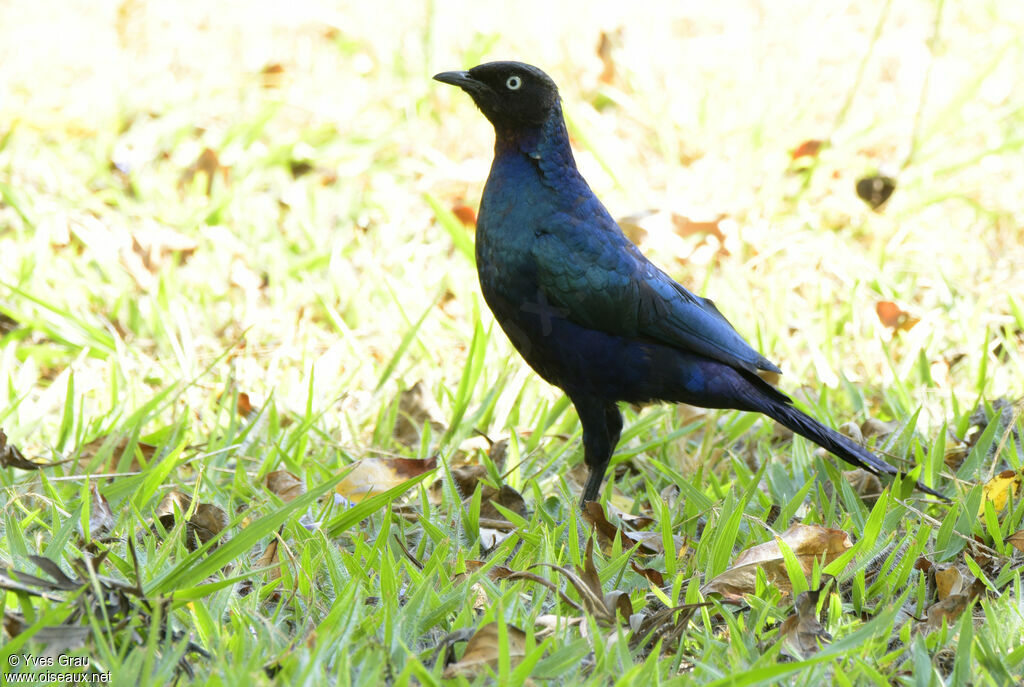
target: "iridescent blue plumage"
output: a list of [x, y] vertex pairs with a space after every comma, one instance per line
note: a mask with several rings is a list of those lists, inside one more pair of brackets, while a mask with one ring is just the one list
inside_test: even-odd
[[572, 154], [555, 83], [537, 68], [516, 62], [498, 62], [477, 66], [467, 72], [445, 72], [434, 77], [467, 91], [496, 129], [495, 155], [482, 198], [477, 224], [476, 256], [482, 294], [503, 329], [534, 371], [566, 392], [579, 413], [583, 429], [584, 456], [591, 473], [583, 492], [583, 501], [597, 499], [604, 474], [623, 426], [616, 402], [683, 402], [710, 408], [729, 408], [762, 412], [849, 462], [880, 474], [896, 474], [897, 469], [793, 407], [789, 398], [758, 378], [756, 370], [780, 371], [747, 343], [709, 300], [692, 294], [647, 260], [623, 233], [579, 173]]

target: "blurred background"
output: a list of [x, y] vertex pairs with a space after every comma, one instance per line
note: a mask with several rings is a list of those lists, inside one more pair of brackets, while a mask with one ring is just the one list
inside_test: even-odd
[[[151, 431], [177, 416], [202, 435], [228, 395], [323, 413], [324, 431], [347, 447], [371, 444], [398, 391], [421, 380], [443, 416], [452, 406], [478, 316], [491, 328], [466, 248], [491, 155], [492, 131], [466, 95], [430, 80], [432, 74], [497, 58], [527, 61], [547, 71], [560, 86], [580, 167], [633, 239], [674, 277], [709, 298], [786, 373], [783, 386], [840, 391], [841, 407], [892, 416], [923, 407], [925, 422], [939, 426], [956, 405], [972, 406], [978, 396], [1020, 396], [1024, 318], [1024, 4], [1014, 0], [949, 3], [915, 0], [892, 2], [555, 3], [405, 2], [339, 3], [68, 1], [57, 3], [6, 2], [0, 7], [0, 415], [7, 433], [27, 448], [62, 450], [111, 430], [168, 385], [177, 385], [173, 404], [147, 417]], [[495, 329], [474, 399], [496, 383], [509, 389], [499, 406], [554, 402], [559, 394], [531, 376]], [[879, 188], [860, 199], [855, 187], [863, 179]]]

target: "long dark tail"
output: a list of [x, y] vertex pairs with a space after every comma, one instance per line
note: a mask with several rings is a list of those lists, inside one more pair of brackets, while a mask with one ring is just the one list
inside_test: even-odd
[[[864, 469], [877, 475], [892, 475], [901, 474], [900, 470], [879, 458], [866, 449], [840, 433], [827, 427], [792, 405], [792, 400], [756, 376], [744, 374], [760, 393], [754, 398], [748, 399], [757, 411], [768, 416], [794, 432], [812, 441], [848, 463]], [[948, 498], [918, 481], [915, 486], [921, 491], [948, 501]]]

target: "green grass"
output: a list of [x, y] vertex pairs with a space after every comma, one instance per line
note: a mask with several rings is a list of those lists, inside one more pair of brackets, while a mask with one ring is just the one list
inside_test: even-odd
[[[914, 3], [869, 7], [787, 3], [684, 12], [668, 2], [631, 17], [611, 9], [558, 10], [540, 27], [530, 14], [458, 2], [394, 8], [385, 27], [378, 7], [325, 14], [304, 6], [286, 21], [261, 8], [165, 17], [145, 5], [123, 2], [115, 17], [91, 8], [68, 10], [84, 28], [55, 46], [44, 10], [0, 22], [0, 44], [23, 48], [7, 58], [0, 133], [0, 424], [10, 445], [43, 468], [0, 467], [0, 608], [5, 616], [0, 665], [49, 650], [81, 657], [116, 683], [309, 684], [584, 684], [1008, 684], [1024, 678], [1021, 559], [1010, 536], [1024, 528], [1024, 499], [1014, 497], [1003, 511], [985, 503], [982, 485], [1002, 470], [1024, 468], [1020, 443], [1024, 315], [1024, 137], [1024, 17], [1014, 3]], [[740, 331], [786, 371], [780, 386], [833, 426], [875, 418], [895, 425], [874, 447], [952, 497], [948, 506], [912, 493], [906, 483], [866, 500], [841, 475], [844, 465], [750, 415], [669, 407], [629, 409], [604, 501], [650, 523], [622, 526], [629, 537], [597, 538], [589, 576], [585, 544], [595, 528], [579, 513], [580, 427], [568, 400], [527, 369], [490, 316], [477, 288], [470, 230], [457, 217], [457, 205], [476, 207], [490, 158], [491, 132], [466, 96], [429, 80], [435, 72], [513, 56], [539, 64], [560, 82], [580, 166], [615, 216], [661, 211], [642, 223], [641, 247], [681, 282], [712, 298]], [[741, 606], [701, 590], [749, 547], [770, 541], [796, 522], [847, 532], [853, 546], [837, 559], [801, 565], [797, 550], [781, 549], [783, 582], [798, 591], [828, 584], [815, 609], [832, 642], [797, 657], [783, 625], [795, 604], [764, 569]], [[357, 506], [328, 496], [361, 458], [438, 459], [416, 482], [380, 484]], [[945, 625], [926, 621], [938, 600], [934, 572], [949, 565], [960, 571], [970, 602]], [[483, 483], [521, 493], [525, 510], [454, 489], [455, 472], [466, 464], [483, 465]], [[852, 192], [857, 179], [878, 170], [898, 176], [897, 190], [881, 212], [870, 211]], [[493, 665], [451, 677], [470, 636], [494, 620]], [[629, 599], [633, 622], [596, 608], [574, 576]], [[878, 301], [893, 301], [921, 322], [895, 333], [875, 315]], [[611, 83], [598, 80], [597, 38], [618, 26]], [[673, 230], [671, 212], [697, 220], [722, 216], [719, 238]], [[195, 540], [201, 503], [217, 507], [227, 527], [211, 541]], [[286, 502], [266, 486], [278, 469], [294, 474], [307, 492]], [[974, 427], [977, 408], [1002, 400], [1010, 423]], [[814, 160], [791, 160], [788, 153], [808, 138], [830, 141]], [[192, 498], [177, 510], [156, 512], [173, 489]], [[419, 382], [425, 402], [402, 394]]]

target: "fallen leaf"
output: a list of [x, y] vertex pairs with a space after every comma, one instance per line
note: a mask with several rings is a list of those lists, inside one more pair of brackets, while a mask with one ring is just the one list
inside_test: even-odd
[[252, 412], [254, 408], [248, 393], [243, 392], [239, 392], [237, 399], [237, 413], [243, 418], [247, 418]]
[[[496, 667], [501, 653], [499, 626], [497, 622], [492, 622], [481, 625], [469, 639], [467, 646], [460, 660], [447, 666], [442, 677], [449, 679], [459, 676], [472, 676], [482, 674], [486, 669]], [[526, 633], [514, 625], [504, 624], [507, 641], [507, 654], [514, 667], [525, 654], [526, 642]], [[461, 641], [462, 633], [456, 641]]]
[[[110, 434], [96, 438], [79, 447], [77, 453], [78, 466], [82, 471], [94, 474], [115, 473], [120, 469], [126, 452], [131, 441], [129, 436], [117, 436], [112, 439]], [[142, 466], [139, 459], [139, 454], [148, 463], [153, 459], [159, 447], [137, 440], [130, 462], [122, 467], [130, 472], [138, 472]], [[94, 463], [95, 458], [106, 450], [109, 446], [110, 452], [109, 457], [98, 464]]]
[[275, 536], [270, 542], [256, 562], [254, 567], [261, 568], [272, 568], [269, 572], [268, 580], [275, 580], [281, 577], [280, 563], [278, 553], [279, 541]]
[[794, 604], [794, 613], [788, 617], [782, 624], [779, 632], [787, 652], [791, 657], [801, 660], [817, 652], [823, 643], [829, 643], [833, 637], [824, 629], [819, 620], [817, 610], [817, 603], [824, 588], [819, 590], [803, 592], [797, 595]]
[[639, 566], [635, 561], [631, 561], [631, 566], [634, 571], [646, 579], [651, 583], [658, 587], [664, 586], [664, 575], [656, 569]]
[[[211, 540], [227, 526], [229, 520], [226, 512], [215, 504], [199, 503], [185, 525], [185, 546], [191, 551]], [[166, 532], [174, 528], [178, 512], [186, 516], [192, 505], [192, 498], [178, 490], [171, 490], [162, 498], [155, 511], [156, 518]], [[152, 530], [156, 531], [155, 524]]]
[[185, 515], [188, 510], [192, 500], [188, 495], [175, 489], [167, 492], [158, 504], [154, 514], [159, 518], [168, 515], [175, 516], [177, 511]]
[[466, 227], [475, 227], [477, 222], [476, 211], [470, 206], [461, 203], [453, 206], [452, 208], [452, 212]]
[[543, 614], [534, 619], [534, 627], [542, 629], [535, 634], [536, 639], [543, 639], [556, 633], [561, 632], [568, 628], [573, 627], [582, 626], [586, 620], [584, 616], [569, 617], [553, 614]]
[[655, 555], [663, 552], [660, 533], [649, 533], [655, 536], [642, 536], [648, 533], [627, 532], [607, 519], [603, 508], [599, 502], [590, 501], [584, 504], [584, 517], [592, 524], [599, 535], [607, 542], [618, 538], [624, 548], [628, 549], [640, 544], [639, 551], [646, 554]]
[[212, 188], [216, 174], [220, 172], [225, 183], [229, 182], [229, 168], [221, 165], [218, 154], [212, 148], [206, 147], [195, 162], [183, 171], [178, 183], [179, 190], [184, 190], [191, 185], [195, 177], [201, 173], [206, 175], [207, 179], [205, 192], [208, 197], [212, 195]]
[[437, 458], [421, 459], [391, 458], [372, 457], [357, 461], [352, 469], [338, 485], [335, 489], [337, 493], [350, 501], [357, 502], [372, 495], [377, 494], [430, 470], [437, 466]]
[[216, 505], [204, 503], [200, 503], [196, 508], [195, 514], [189, 521], [191, 531], [198, 540], [200, 544], [204, 544], [212, 539], [228, 525], [228, 517], [225, 511]]
[[412, 447], [419, 444], [422, 427], [429, 422], [434, 433], [439, 435], [447, 429], [441, 420], [442, 416], [441, 412], [433, 398], [426, 392], [426, 387], [422, 381], [418, 381], [410, 388], [404, 390], [400, 393], [398, 415], [393, 435], [396, 440], [403, 445]]
[[919, 628], [928, 633], [941, 629], [943, 623], [950, 625], [958, 619], [966, 609], [970, 601], [970, 597], [965, 594], [954, 594], [931, 606], [928, 611], [926, 620]]
[[[601, 61], [602, 65], [602, 70], [598, 78], [601, 83], [610, 84], [614, 82], [616, 73], [616, 69], [613, 57], [613, 35], [602, 30], [596, 50], [597, 55]], [[621, 39], [621, 28], [615, 32], [614, 37], [616, 41]]]
[[151, 220], [145, 222], [131, 232], [132, 250], [141, 260], [143, 266], [152, 274], [157, 273], [171, 257], [187, 258], [195, 252], [199, 245], [197, 240], [192, 237]]
[[524, 499], [518, 491], [506, 485], [502, 485], [500, 489], [496, 490], [492, 487], [486, 485], [481, 497], [480, 519], [505, 520], [505, 516], [498, 511], [495, 503], [525, 518], [529, 515]]
[[643, 221], [653, 213], [649, 211], [627, 216], [619, 217], [616, 221], [620, 228], [630, 241], [636, 245], [640, 245], [649, 233], [647, 227], [643, 226]]
[[285, 470], [278, 470], [272, 472], [267, 475], [266, 482], [267, 489], [285, 502], [290, 502], [305, 492], [305, 485], [301, 480], [291, 473]]
[[880, 479], [874, 474], [862, 469], [843, 472], [843, 476], [848, 482], [856, 495], [866, 502], [868, 505], [872, 505], [882, 493], [883, 487]]
[[1006, 541], [1019, 551], [1024, 553], [1024, 530], [1019, 530], [1009, 536]]
[[775, 585], [784, 594], [790, 594], [792, 589], [778, 540], [784, 541], [793, 552], [805, 575], [811, 574], [815, 560], [821, 560], [825, 566], [853, 546], [849, 536], [843, 531], [815, 525], [795, 524], [773, 540], [754, 546], [740, 553], [730, 568], [706, 583], [702, 588], [702, 593], [720, 593], [727, 602], [739, 603], [745, 595], [753, 593], [756, 587], [757, 568], [762, 569], [768, 581]]
[[947, 444], [944, 454], [943, 459], [944, 464], [952, 470], [957, 471], [963, 463], [969, 453], [969, 447], [967, 443], [954, 437], [951, 444]]
[[864, 439], [868, 439], [874, 437], [882, 437], [889, 436], [900, 427], [896, 421], [886, 422], [870, 417], [861, 424], [860, 431]]
[[[478, 482], [487, 476], [487, 470], [483, 465], [474, 464], [451, 468], [450, 473], [461, 498], [465, 499], [471, 496], [475, 492]], [[430, 487], [430, 494], [436, 499], [433, 503], [441, 503], [444, 486], [443, 479], [438, 479]]]
[[983, 498], [979, 508], [978, 517], [984, 517], [986, 503], [991, 502], [996, 513], [1002, 512], [1011, 496], [1015, 499], [1019, 498], [1021, 483], [1021, 474], [1012, 470], [1005, 470], [988, 481], [983, 488]]
[[957, 566], [948, 564], [936, 566], [935, 577], [938, 601], [941, 601], [950, 596], [962, 593], [964, 585], [964, 576]]
[[90, 485], [90, 496], [89, 532], [90, 538], [100, 537], [110, 531], [116, 522], [108, 501], [99, 491], [98, 486], [94, 483]]
[[[487, 569], [487, 576], [492, 580], [496, 581], [507, 578], [513, 575], [514, 571], [504, 566], [494, 565]], [[457, 574], [454, 579], [461, 579], [461, 576], [469, 575], [478, 571], [488, 564], [486, 561], [476, 560], [465, 560], [466, 573]]]
[[10, 467], [25, 470], [36, 470], [45, 467], [50, 465], [36, 463], [25, 458], [18, 448], [12, 444], [8, 444], [6, 434], [0, 428], [0, 468], [5, 468]]
[[632, 635], [629, 643], [634, 649], [642, 647], [648, 653], [660, 640], [663, 652], [673, 652], [674, 648], [679, 646], [688, 623], [698, 609], [713, 604], [707, 602], [694, 604], [683, 604], [678, 606], [662, 608], [649, 613], [645, 612], [637, 623], [635, 615], [631, 620]]
[[567, 605], [581, 613], [586, 612], [593, 616], [600, 624], [609, 625], [616, 623], [616, 618], [620, 617], [627, 622], [632, 614], [632, 605], [627, 593], [615, 589], [607, 593], [603, 592], [593, 559], [593, 538], [589, 538], [587, 545], [583, 567], [572, 570], [566, 567], [547, 563], [539, 563], [534, 567], [549, 567], [564, 577], [580, 596], [580, 604], [574, 601], [552, 581], [528, 571], [513, 571], [506, 579], [524, 579], [536, 582], [558, 594]]
[[895, 303], [888, 301], [880, 301], [876, 303], [876, 312], [882, 324], [896, 331], [910, 331], [921, 319], [903, 310]]
[[816, 139], [809, 139], [800, 143], [797, 147], [790, 151], [791, 160], [796, 160], [803, 157], [817, 157], [826, 142]]
[[266, 89], [273, 89], [281, 87], [283, 83], [285, 70], [284, 66], [279, 63], [271, 63], [264, 66], [260, 72], [262, 83], [262, 87]]
[[715, 219], [703, 221], [691, 219], [691, 218], [681, 214], [673, 213], [671, 217], [676, 233], [682, 237], [688, 237], [698, 234], [702, 234], [714, 236], [720, 241], [722, 253], [727, 255], [728, 251], [724, 248], [725, 236], [720, 227], [722, 220], [726, 219], [727, 215], [718, 215]]

